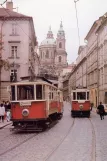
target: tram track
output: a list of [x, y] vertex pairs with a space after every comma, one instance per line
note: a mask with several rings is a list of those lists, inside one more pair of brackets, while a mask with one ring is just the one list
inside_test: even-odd
[[16, 145], [12, 147], [1, 153], [0, 152], [0, 157], [13, 150], [18, 147], [20, 147], [20, 146], [28, 141], [38, 135], [37, 133], [33, 135], [22, 141]]
[[94, 126], [90, 118], [89, 117], [90, 124], [91, 122], [92, 132], [92, 146], [91, 159], [90, 161], [96, 161], [96, 137], [95, 133]]
[[60, 146], [64, 141], [67, 137], [71, 131], [74, 125], [75, 121], [75, 119], [73, 119], [73, 122], [70, 127], [66, 134], [56, 146], [45, 158], [44, 161], [49, 161], [50, 158], [54, 153]]

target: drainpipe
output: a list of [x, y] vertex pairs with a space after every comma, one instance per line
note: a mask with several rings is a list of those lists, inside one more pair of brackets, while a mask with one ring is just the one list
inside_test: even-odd
[[1, 25], [1, 36], [0, 40], [1, 42], [0, 47], [1, 45], [0, 54], [0, 101], [1, 99], [1, 77], [2, 65], [2, 46], [3, 48], [2, 43], [3, 29], [2, 31], [3, 27], [5, 21], [4, 19]]

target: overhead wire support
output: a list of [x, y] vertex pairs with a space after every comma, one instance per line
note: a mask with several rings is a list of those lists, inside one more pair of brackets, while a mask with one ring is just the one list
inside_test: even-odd
[[1, 6], [5, 4], [7, 1], [8, 0], [5, 0], [1, 5], [0, 3]]
[[77, 8], [76, 3], [80, 0], [74, 0], [75, 5], [76, 17], [77, 23], [78, 35], [79, 47], [80, 45], [80, 38], [79, 29], [78, 16], [77, 12]]

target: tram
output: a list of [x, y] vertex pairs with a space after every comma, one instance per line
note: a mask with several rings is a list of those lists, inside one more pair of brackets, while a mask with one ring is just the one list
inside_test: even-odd
[[90, 108], [91, 110], [90, 106], [91, 108], [89, 97], [89, 90], [84, 88], [82, 89], [78, 89], [78, 88], [74, 90], [72, 90], [71, 95], [71, 116], [74, 117], [90, 117]]
[[63, 98], [62, 93], [57, 87], [50, 83], [46, 81], [42, 80], [37, 80], [39, 81], [30, 82], [32, 81], [23, 81], [11, 84], [11, 120], [13, 123], [14, 128], [12, 129], [19, 130], [29, 130], [41, 131], [46, 128], [54, 121], [60, 119], [63, 115]]

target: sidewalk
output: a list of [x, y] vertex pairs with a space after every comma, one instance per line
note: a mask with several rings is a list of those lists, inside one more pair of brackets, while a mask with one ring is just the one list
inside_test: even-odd
[[12, 122], [11, 121], [7, 122], [7, 120], [4, 120], [3, 124], [1, 121], [0, 124], [0, 129], [4, 128], [6, 126], [10, 125]]
[[93, 107], [92, 109], [93, 110], [91, 111], [96, 113], [97, 108]]

